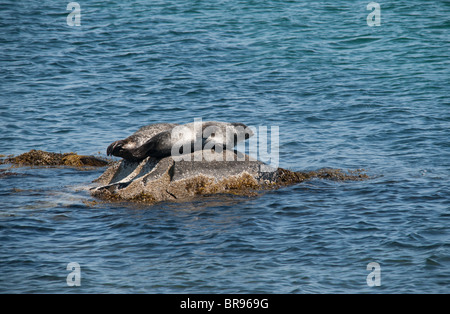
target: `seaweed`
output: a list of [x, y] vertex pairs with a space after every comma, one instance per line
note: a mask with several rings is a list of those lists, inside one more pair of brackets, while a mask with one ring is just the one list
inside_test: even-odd
[[341, 169], [328, 168], [324, 168], [317, 170], [313, 171], [301, 172], [302, 171], [297, 172], [279, 168], [277, 170], [277, 177], [276, 184], [281, 185], [288, 185], [302, 182], [306, 180], [310, 180], [314, 178], [331, 180], [336, 181], [360, 181], [370, 179], [369, 175], [365, 173], [367, 171], [364, 169], [349, 170], [345, 171]]
[[263, 191], [276, 189], [314, 179], [323, 179], [337, 181], [358, 181], [370, 179], [364, 169], [350, 170], [345, 171], [341, 169], [324, 168], [315, 171], [299, 172], [278, 168], [275, 174], [273, 180], [267, 180], [263, 182], [259, 182], [251, 175], [245, 172], [238, 176], [231, 176], [218, 181], [210, 177], [201, 174], [188, 178], [176, 181], [167, 180], [167, 182], [163, 184], [157, 180], [147, 189], [136, 194], [128, 195], [124, 191], [120, 192], [114, 189], [108, 189], [94, 190], [93, 195], [105, 201], [132, 202], [136, 203], [153, 204], [161, 201], [189, 199], [196, 196], [206, 196], [216, 194], [230, 194], [240, 196], [256, 196]]
[[2, 160], [2, 164], [11, 164], [17, 166], [59, 166], [82, 167], [101, 167], [109, 165], [109, 161], [104, 159], [92, 156], [79, 155], [73, 152], [67, 153], [56, 153], [33, 149], [28, 152], [24, 153], [20, 155], [6, 158]]

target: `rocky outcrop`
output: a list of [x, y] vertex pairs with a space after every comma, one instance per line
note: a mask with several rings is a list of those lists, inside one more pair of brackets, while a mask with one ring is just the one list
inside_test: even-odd
[[[96, 187], [89, 189], [92, 195], [106, 201], [128, 201], [148, 203], [175, 200], [187, 200], [198, 195], [223, 194], [231, 194], [255, 196], [260, 191], [279, 188], [315, 178], [343, 181], [352, 180], [364, 180], [369, 178], [364, 170], [344, 171], [340, 169], [321, 169], [316, 171], [298, 172], [280, 168], [273, 168], [242, 153], [227, 150], [220, 153], [202, 151], [184, 155], [180, 158], [166, 157], [160, 159], [149, 157], [141, 161], [132, 161], [123, 159], [118, 162], [92, 156], [85, 156], [74, 153], [55, 153], [38, 150], [32, 150], [26, 153], [14, 157], [0, 158], [0, 164], [10, 164], [14, 167], [28, 166], [49, 167], [73, 167], [83, 169], [91, 167], [108, 167], [104, 173], [94, 181]], [[0, 169], [0, 178], [5, 178], [12, 175], [21, 175], [5, 169]]]
[[330, 178], [346, 180], [358, 180], [366, 178], [361, 173], [347, 174], [337, 169], [332, 169], [309, 172], [295, 172], [280, 168], [273, 168], [261, 162], [241, 153], [227, 151], [228, 156], [221, 158], [212, 158], [196, 160], [195, 153], [184, 155], [182, 160], [176, 160], [170, 156], [160, 159], [149, 157], [139, 162], [124, 160], [113, 163], [95, 182], [100, 185], [91, 189], [91, 194], [105, 200], [132, 201], [150, 203], [172, 200], [184, 200], [199, 195], [226, 193], [241, 195], [256, 195], [258, 191], [277, 188], [301, 182], [315, 177], [322, 178]]
[[0, 164], [11, 164], [15, 166], [58, 166], [81, 167], [102, 167], [108, 165], [109, 161], [92, 156], [79, 155], [76, 153], [56, 153], [33, 149], [27, 152], [17, 156], [13, 156], [0, 160]]

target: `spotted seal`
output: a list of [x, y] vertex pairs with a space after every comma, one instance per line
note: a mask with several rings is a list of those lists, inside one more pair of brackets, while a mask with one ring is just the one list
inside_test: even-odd
[[115, 141], [107, 147], [107, 155], [111, 155], [124, 158], [128, 160], [139, 161], [149, 156], [161, 158], [176, 154], [190, 153], [198, 150], [207, 149], [222, 149], [233, 148], [238, 143], [254, 135], [252, 130], [243, 123], [233, 123], [213, 121], [201, 122], [203, 121], [194, 121], [196, 122], [181, 125], [170, 123], [161, 123], [153, 124], [142, 127], [132, 135], [122, 140]]

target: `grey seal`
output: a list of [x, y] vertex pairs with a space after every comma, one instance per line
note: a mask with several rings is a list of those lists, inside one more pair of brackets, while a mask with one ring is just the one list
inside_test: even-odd
[[181, 125], [170, 123], [162, 123], [152, 124], [142, 127], [132, 135], [122, 140], [116, 141], [109, 145], [107, 149], [107, 155], [111, 155], [123, 158], [129, 160], [138, 161], [150, 156], [158, 158], [166, 157], [175, 154], [183, 154], [205, 149], [222, 149], [233, 148], [237, 143], [249, 138], [254, 134], [251, 129], [242, 123], [233, 123], [213, 121], [202, 122], [196, 120], [195, 122]]
[[107, 149], [107, 155], [121, 157], [125, 159], [134, 160], [141, 160], [135, 158], [134, 154], [135, 150], [144, 144], [150, 139], [156, 135], [162, 132], [172, 129], [179, 124], [167, 123], [157, 123], [144, 126], [139, 129], [133, 134], [125, 139], [116, 141], [109, 145]]

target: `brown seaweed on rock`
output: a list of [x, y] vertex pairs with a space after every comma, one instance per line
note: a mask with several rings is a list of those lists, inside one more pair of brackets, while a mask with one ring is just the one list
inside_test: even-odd
[[278, 175], [277, 178], [277, 184], [282, 185], [287, 185], [292, 184], [299, 183], [306, 180], [310, 180], [315, 178], [322, 179], [326, 179], [336, 181], [360, 181], [369, 179], [370, 177], [366, 174], [364, 169], [350, 170], [346, 172], [341, 169], [325, 168], [313, 171], [303, 172], [299, 171], [297, 172], [279, 168], [277, 170]]
[[306, 180], [310, 180], [315, 178], [339, 181], [360, 181], [370, 178], [363, 170], [348, 171], [346, 172], [340, 169], [321, 169], [316, 171], [298, 172], [280, 168], [274, 169], [270, 172], [262, 171], [268, 166], [245, 155], [244, 161], [208, 161], [204, 160], [196, 161], [192, 158], [187, 158], [188, 161], [175, 161], [171, 156], [160, 159], [148, 158], [138, 162], [124, 160], [112, 164], [95, 182], [100, 185], [91, 189], [91, 195], [106, 201], [128, 201], [140, 203], [154, 203], [162, 201], [183, 201], [199, 195], [230, 194], [242, 196], [256, 196], [260, 192], [279, 188], [300, 183]]
[[15, 166], [59, 166], [82, 167], [102, 167], [107, 165], [110, 163], [108, 161], [97, 157], [91, 156], [79, 155], [73, 152], [67, 153], [56, 153], [33, 149], [28, 152], [22, 154], [17, 156], [5, 158], [0, 162], [6, 164], [11, 164]]

